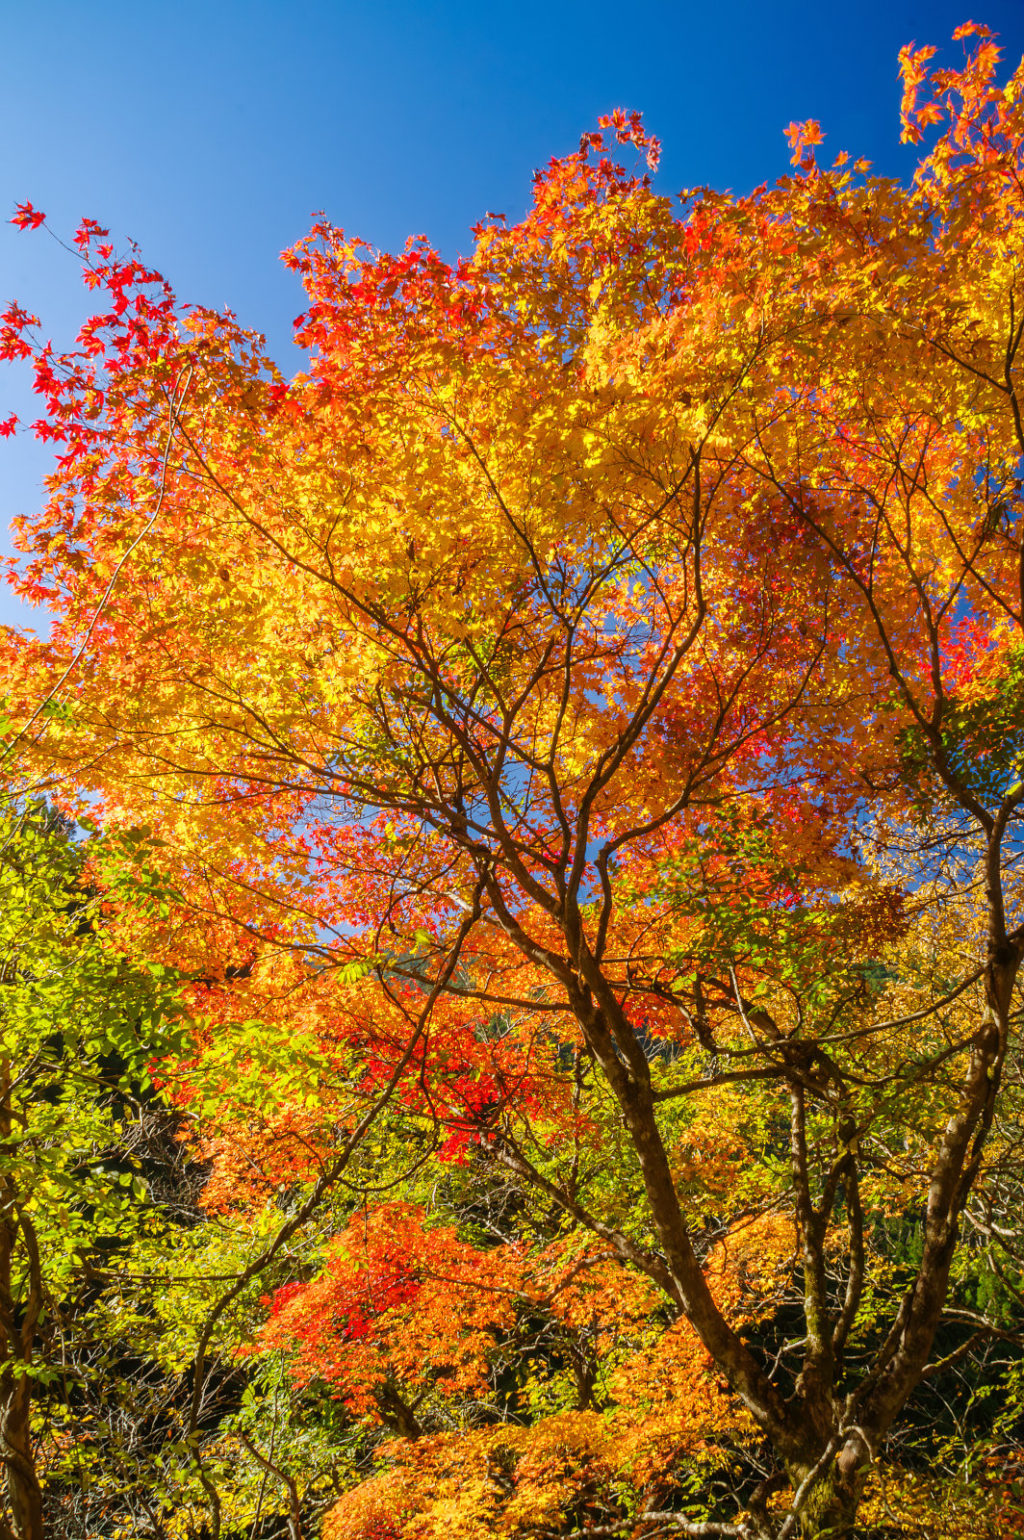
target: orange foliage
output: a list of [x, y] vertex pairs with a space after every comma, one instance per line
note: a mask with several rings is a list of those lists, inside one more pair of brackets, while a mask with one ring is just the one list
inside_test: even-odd
[[270, 1318], [260, 1334], [261, 1349], [284, 1347], [291, 1351], [295, 1375], [301, 1379], [315, 1377], [336, 1388], [354, 1412], [364, 1413], [374, 1405], [374, 1389], [396, 1379], [413, 1399], [429, 1387], [447, 1396], [486, 1394], [489, 1358], [499, 1334], [512, 1324], [518, 1258], [506, 1248], [482, 1253], [459, 1241], [451, 1227], [424, 1228], [422, 1212], [398, 1202], [357, 1214], [331, 1245], [323, 1272], [312, 1283], [288, 1285], [273, 1298]]

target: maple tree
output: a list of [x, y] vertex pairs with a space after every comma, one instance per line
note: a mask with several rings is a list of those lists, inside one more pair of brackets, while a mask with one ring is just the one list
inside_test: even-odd
[[[984, 1234], [983, 1192], [1005, 1194], [1017, 1136], [998, 1109], [1019, 1070], [1021, 808], [1024, 803], [1024, 582], [1020, 522], [1024, 70], [998, 85], [995, 41], [968, 23], [963, 67], [929, 72], [932, 49], [904, 50], [904, 138], [929, 141], [910, 188], [872, 177], [865, 162], [817, 164], [818, 124], [791, 125], [794, 174], [741, 199], [701, 190], [675, 203], [614, 161], [616, 143], [658, 160], [639, 118], [618, 112], [538, 176], [525, 219], [481, 224], [471, 256], [451, 265], [421, 242], [381, 255], [323, 222], [287, 256], [309, 296], [296, 333], [310, 363], [289, 382], [231, 316], [178, 308], [164, 281], [86, 220], [77, 235], [88, 283], [110, 299], [68, 353], [34, 340], [34, 317], [8, 309], [0, 353], [31, 360], [58, 458], [45, 511], [21, 523], [20, 591], [54, 610], [51, 639], [13, 638], [3, 670], [20, 750], [69, 805], [99, 803], [106, 826], [150, 829], [182, 910], [216, 936], [218, 1009], [196, 1048], [222, 1104], [208, 1210], [264, 1216], [288, 1193], [306, 1193], [288, 1237], [348, 1181], [364, 1196], [365, 1218], [340, 1209], [317, 1276], [292, 1279], [252, 1343], [402, 1437], [389, 1471], [345, 1498], [327, 1524], [335, 1535], [452, 1533], [851, 1534], [908, 1402], [947, 1361], [1009, 1330], [997, 1312], [947, 1304], [974, 1264], [956, 1249], [965, 1222]], [[479, 1193], [453, 1224], [431, 1221], [416, 1181], [427, 1166], [438, 1181], [510, 1187], [529, 1222], [478, 1223]], [[274, 1021], [305, 1045], [258, 1110], [229, 1096], [232, 1066], [259, 1065]], [[1019, 1300], [1019, 1254], [1000, 1260], [1000, 1310]], [[375, 1138], [402, 1151], [383, 1186], [373, 1177]], [[546, 1346], [539, 1381], [522, 1346], [530, 1321]], [[900, 1222], [916, 1241], [897, 1257], [885, 1227]]]

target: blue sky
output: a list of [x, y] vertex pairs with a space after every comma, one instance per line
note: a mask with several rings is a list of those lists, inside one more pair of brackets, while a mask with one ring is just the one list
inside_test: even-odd
[[[907, 40], [945, 45], [951, 62], [960, 51], [948, 42], [954, 26], [971, 17], [997, 30], [1011, 66], [1024, 54], [1024, 0], [850, 0], [845, 6], [785, 0], [612, 4], [602, 0], [525, 0], [516, 6], [465, 0], [184, 0], [126, 4], [118, 0], [8, 0], [0, 9], [0, 45], [6, 64], [0, 123], [5, 150], [0, 177], [0, 216], [28, 198], [66, 235], [84, 214], [139, 242], [146, 260], [163, 271], [183, 299], [234, 309], [244, 323], [265, 331], [283, 368], [294, 368], [289, 325], [303, 303], [300, 289], [278, 262], [279, 251], [307, 231], [313, 210], [382, 247], [400, 246], [407, 234], [424, 232], [449, 257], [470, 247], [469, 227], [487, 210], [522, 213], [534, 167], [572, 148], [600, 114], [616, 106], [640, 109], [665, 146], [658, 184], [665, 192], [702, 183], [744, 191], [789, 169], [782, 130], [791, 119], [820, 118], [827, 134], [824, 154], [844, 149], [870, 157], [877, 171], [903, 178], [913, 169], [913, 154], [898, 144], [896, 55]], [[42, 233], [22, 234], [0, 225], [0, 304], [13, 297], [42, 316], [45, 331], [66, 342], [88, 309], [74, 263]], [[50, 451], [24, 438], [0, 444], [0, 530], [14, 513], [37, 507]], [[17, 371], [0, 365], [0, 415], [32, 409]], [[0, 620], [19, 615], [11, 600], [0, 600]]]

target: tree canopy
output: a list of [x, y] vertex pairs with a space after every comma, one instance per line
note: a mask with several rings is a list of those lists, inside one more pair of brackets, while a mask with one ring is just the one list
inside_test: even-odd
[[[1020, 1433], [1021, 864], [1024, 793], [1024, 571], [1021, 546], [1024, 68], [999, 85], [997, 47], [984, 27], [965, 25], [963, 68], [930, 71], [933, 49], [903, 50], [903, 136], [924, 146], [912, 186], [882, 180], [844, 154], [818, 165], [819, 125], [791, 124], [794, 173], [743, 198], [700, 189], [669, 200], [650, 183], [659, 148], [635, 114], [616, 113], [536, 177], [531, 208], [517, 225], [488, 215], [469, 256], [450, 264], [421, 241], [382, 255], [323, 221], [284, 258], [304, 283], [306, 369], [289, 381], [233, 316], [179, 307], [165, 281], [86, 220], [74, 238], [105, 305], [65, 353], [34, 337], [34, 317], [8, 309], [0, 352], [31, 359], [57, 457], [45, 511], [21, 522], [20, 590], [55, 613], [49, 640], [7, 635], [8, 758], [64, 806], [143, 843], [165, 913], [145, 908], [138, 944], [187, 983], [191, 1046], [160, 1084], [210, 1167], [193, 1244], [228, 1246], [238, 1282], [178, 1342], [192, 1408], [177, 1445], [196, 1482], [195, 1506], [149, 1516], [167, 1534], [258, 1534], [273, 1510], [299, 1535], [308, 1474], [331, 1469], [344, 1491], [323, 1522], [329, 1540], [437, 1536], [733, 1535], [765, 1540], [1017, 1524], [1005, 1454]], [[965, 1367], [1003, 1389], [986, 1426], [969, 1503], [936, 1486], [919, 1408]], [[213, 1373], [251, 1376], [226, 1422], [199, 1413]], [[261, 1496], [225, 1498], [234, 1448]]]

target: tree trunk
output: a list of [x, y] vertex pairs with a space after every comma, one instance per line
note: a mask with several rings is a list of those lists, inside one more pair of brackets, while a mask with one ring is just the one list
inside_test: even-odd
[[[862, 1494], [865, 1474], [862, 1449], [858, 1446], [842, 1450], [813, 1480], [809, 1490], [804, 1493], [799, 1512], [799, 1534], [802, 1540], [857, 1540], [856, 1517]], [[816, 1467], [813, 1463], [790, 1468], [790, 1476], [798, 1494]]]
[[[30, 1280], [27, 1299], [23, 1303], [19, 1322], [12, 1291], [12, 1262], [18, 1229], [18, 1193], [6, 1176], [0, 1196], [3, 1217], [0, 1221], [0, 1360], [5, 1363], [0, 1375], [0, 1462], [6, 1478], [10, 1531], [17, 1540], [43, 1540], [42, 1492], [35, 1469], [30, 1426], [32, 1383], [27, 1373], [42, 1296], [38, 1251], [34, 1231], [25, 1219], [19, 1222], [28, 1244]], [[6, 1057], [0, 1060], [0, 1136], [5, 1142], [11, 1138], [10, 1062]]]
[[31, 1380], [25, 1374], [14, 1375], [8, 1367], [0, 1380], [0, 1457], [5, 1469], [12, 1531], [17, 1540], [43, 1540], [43, 1498], [32, 1455], [30, 1435]]
[[373, 1394], [377, 1406], [387, 1426], [404, 1438], [412, 1440], [422, 1436], [423, 1428], [416, 1417], [414, 1409], [403, 1398], [393, 1383], [388, 1382], [377, 1387]]

